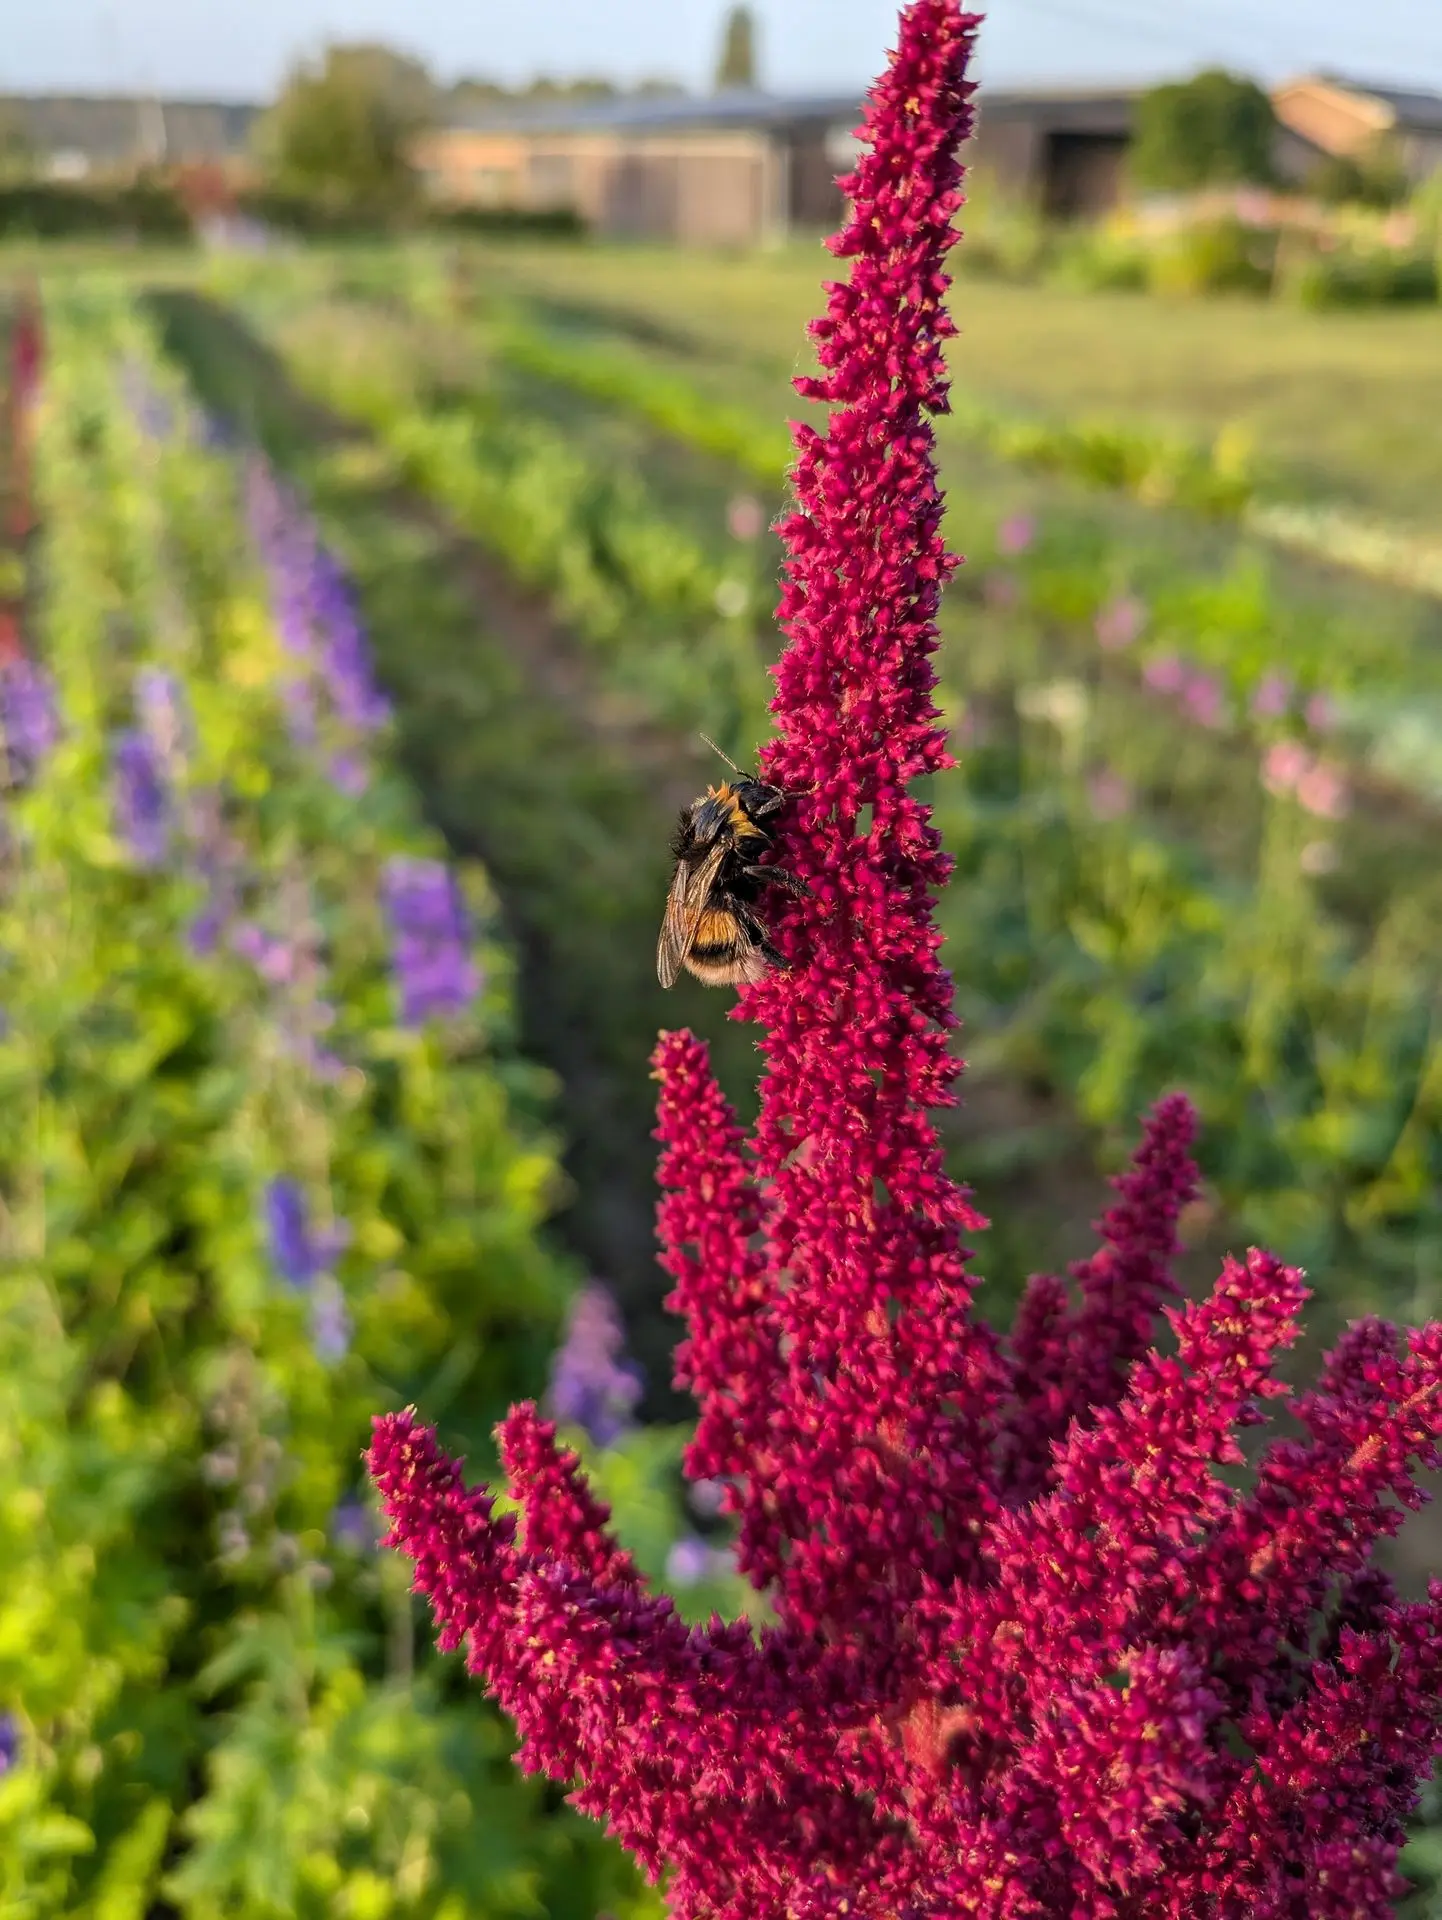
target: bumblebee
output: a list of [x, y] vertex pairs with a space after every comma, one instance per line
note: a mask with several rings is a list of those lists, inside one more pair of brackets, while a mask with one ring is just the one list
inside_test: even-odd
[[662, 988], [672, 988], [683, 966], [705, 984], [718, 986], [756, 983], [771, 968], [787, 965], [752, 908], [767, 885], [778, 885], [799, 898], [812, 893], [806, 882], [777, 866], [759, 862], [774, 845], [774, 833], [762, 824], [778, 813], [791, 796], [783, 789], [746, 775], [722, 754], [739, 778], [713, 787], [682, 812], [672, 845], [676, 863], [658, 944], [657, 971]]

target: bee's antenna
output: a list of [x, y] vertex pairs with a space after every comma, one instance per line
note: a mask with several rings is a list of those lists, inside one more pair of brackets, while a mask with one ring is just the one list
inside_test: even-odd
[[742, 778], [746, 778], [743, 770], [713, 741], [703, 733], [699, 735], [703, 742], [715, 752]]

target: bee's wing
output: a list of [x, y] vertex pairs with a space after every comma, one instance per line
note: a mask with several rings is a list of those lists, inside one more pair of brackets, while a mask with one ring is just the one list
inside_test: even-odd
[[662, 986], [669, 989], [675, 982], [694, 941], [701, 918], [727, 850], [724, 843], [717, 843], [699, 864], [678, 863], [671, 883], [657, 949], [657, 973]]

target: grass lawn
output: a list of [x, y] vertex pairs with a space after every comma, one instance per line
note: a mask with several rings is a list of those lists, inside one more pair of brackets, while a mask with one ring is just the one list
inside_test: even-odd
[[[1201, 437], [1234, 420], [1252, 431], [1260, 454], [1286, 471], [1294, 487], [1442, 532], [1442, 313], [1436, 307], [1322, 315], [1248, 299], [1182, 301], [965, 280], [952, 301], [963, 332], [952, 353], [958, 380], [999, 401], [1065, 416], [1094, 413], [1137, 418]], [[741, 353], [783, 367], [805, 364], [803, 329], [830, 263], [818, 246], [740, 257], [594, 245], [507, 246], [484, 255], [500, 278], [515, 277], [547, 295], [622, 308], [689, 332], [731, 356]]]

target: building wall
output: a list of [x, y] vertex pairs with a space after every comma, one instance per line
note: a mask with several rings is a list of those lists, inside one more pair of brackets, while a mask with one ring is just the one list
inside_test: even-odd
[[455, 204], [490, 206], [524, 205], [525, 185], [525, 144], [511, 135], [447, 129], [421, 137], [412, 156], [429, 192], [437, 199]]
[[785, 220], [786, 162], [764, 135], [747, 132], [587, 132], [477, 133], [445, 129], [417, 143], [416, 160], [433, 195], [450, 202], [538, 209], [569, 206], [599, 233], [700, 245], [752, 245]]

